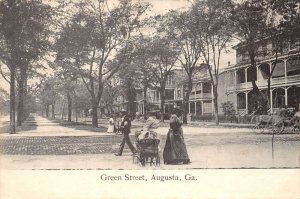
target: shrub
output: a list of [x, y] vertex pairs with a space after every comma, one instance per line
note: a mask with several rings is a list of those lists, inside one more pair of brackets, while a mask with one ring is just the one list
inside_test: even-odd
[[221, 105], [225, 116], [233, 116], [235, 115], [235, 111], [233, 103], [231, 101], [227, 101], [227, 102], [222, 103], [222, 105]]

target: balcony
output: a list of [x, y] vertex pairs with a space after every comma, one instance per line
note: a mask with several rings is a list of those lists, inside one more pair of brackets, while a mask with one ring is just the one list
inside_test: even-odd
[[287, 79], [287, 83], [289, 83], [300, 82], [300, 75], [295, 75], [293, 76], [288, 76]]
[[239, 90], [246, 89], [247, 88], [247, 84], [245, 81], [244, 83], [240, 83], [235, 85], [235, 90]]
[[[300, 75], [294, 75], [292, 76], [287, 76], [287, 78], [285, 81], [285, 77], [283, 77], [275, 78], [271, 79], [271, 86], [280, 85], [296, 83], [300, 83]], [[241, 83], [236, 85], [230, 86], [227, 87], [227, 91], [233, 91], [247, 89], [252, 89], [252, 85], [251, 82], [248, 82], [248, 84], [246, 83]], [[267, 79], [263, 79], [263, 80], [256, 81], [257, 86], [260, 88], [268, 87], [267, 86]]]
[[277, 78], [272, 78], [271, 81], [271, 85], [273, 85], [284, 84], [285, 82], [285, 77], [281, 77]]
[[203, 98], [212, 98], [212, 94], [210, 93], [203, 93]]

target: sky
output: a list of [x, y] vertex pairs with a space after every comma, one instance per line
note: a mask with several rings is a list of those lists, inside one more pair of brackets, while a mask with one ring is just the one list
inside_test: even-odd
[[[151, 14], [153, 13], [153, 15], [158, 14], [163, 14], [169, 11], [170, 10], [183, 9], [189, 6], [189, 4], [188, 0], [143, 0], [152, 4], [153, 5], [152, 9]], [[229, 61], [231, 64], [235, 64], [236, 62], [236, 60], [235, 51], [230, 48], [228, 50], [231, 52], [224, 54], [221, 56], [220, 67], [223, 68], [227, 67]], [[4, 90], [9, 91], [9, 84], [4, 80], [2, 76], [0, 76], [0, 87], [6, 89]], [[109, 3], [113, 3], [117, 1], [115, 0], [109, 0]], [[233, 43], [232, 46], [236, 44], [234, 43]]]

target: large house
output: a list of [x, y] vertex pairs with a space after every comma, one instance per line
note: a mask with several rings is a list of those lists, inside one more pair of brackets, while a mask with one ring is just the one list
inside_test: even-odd
[[257, 57], [256, 68], [250, 67], [250, 59], [241, 51], [242, 45], [238, 45], [235, 47], [237, 64], [228, 68], [220, 75], [219, 98], [219, 103], [226, 101], [232, 101], [235, 105], [236, 109], [238, 113], [251, 113], [253, 110], [253, 104], [254, 104], [252, 96], [252, 89], [253, 87], [251, 81], [255, 81], [259, 89], [267, 95], [267, 81], [272, 67], [276, 61], [276, 65], [270, 80], [270, 107], [272, 112], [276, 112], [281, 106], [295, 107], [299, 106], [300, 98], [300, 39], [291, 39], [281, 53], [276, 57], [272, 47], [272, 43], [270, 42], [265, 45], [260, 47], [259, 50], [265, 52], [263, 57], [262, 55]]
[[[192, 91], [190, 95], [189, 106], [189, 113], [196, 115], [213, 114], [212, 91], [212, 86], [209, 79], [208, 74], [198, 74], [193, 80], [193, 87]], [[180, 69], [174, 69], [166, 82], [165, 101], [164, 109], [166, 113], [170, 113], [174, 107], [181, 107], [183, 103], [183, 95], [185, 94], [185, 90], [182, 82], [178, 82], [179, 79], [182, 79], [182, 76], [186, 73]], [[149, 90], [148, 95], [147, 102], [156, 105], [157, 108], [160, 108], [160, 100], [161, 100], [160, 96], [159, 91], [155, 90]], [[143, 97], [142, 92], [139, 92], [137, 99], [137, 110], [140, 114], [144, 114], [144, 101]]]

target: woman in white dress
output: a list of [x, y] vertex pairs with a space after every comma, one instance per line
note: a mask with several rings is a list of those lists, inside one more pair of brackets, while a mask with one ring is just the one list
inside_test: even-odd
[[113, 133], [114, 131], [114, 119], [112, 118], [109, 119], [109, 124], [108, 128], [107, 133]]

